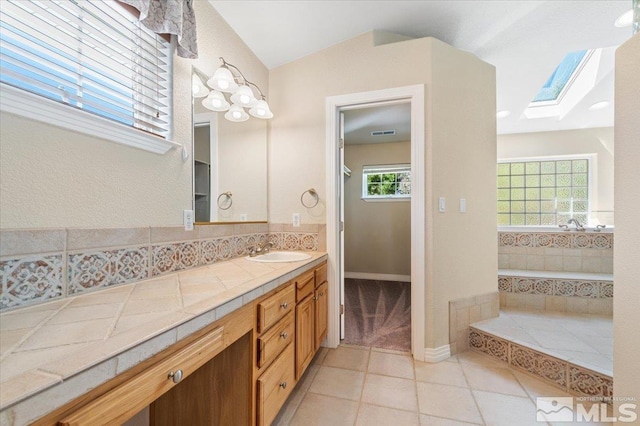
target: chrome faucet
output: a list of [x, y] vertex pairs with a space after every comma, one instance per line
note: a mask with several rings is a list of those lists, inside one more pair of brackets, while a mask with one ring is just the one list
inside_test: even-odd
[[567, 225], [571, 224], [572, 222], [576, 227], [576, 231], [585, 231], [585, 229], [576, 218], [572, 218], [567, 221]]
[[249, 256], [251, 257], [255, 257], [259, 255], [268, 253], [269, 252], [271, 248], [273, 248], [275, 244], [273, 242], [269, 241], [264, 244], [258, 243], [258, 245], [250, 250]]

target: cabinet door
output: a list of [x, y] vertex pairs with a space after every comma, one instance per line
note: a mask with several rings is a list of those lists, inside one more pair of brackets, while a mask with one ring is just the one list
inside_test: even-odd
[[314, 352], [317, 351], [327, 334], [328, 322], [328, 282], [324, 281], [315, 291], [315, 343]]
[[314, 327], [315, 319], [314, 304], [315, 306], [314, 297], [310, 296], [305, 299], [296, 306], [296, 339], [295, 343], [296, 349], [295, 353], [296, 365], [296, 380], [299, 379], [313, 358], [315, 352]]

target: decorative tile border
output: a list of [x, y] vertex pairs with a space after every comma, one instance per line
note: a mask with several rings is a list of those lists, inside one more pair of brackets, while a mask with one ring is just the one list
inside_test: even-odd
[[67, 259], [68, 283], [68, 294], [78, 294], [90, 289], [102, 288], [114, 285], [127, 283], [148, 278], [149, 274], [149, 259], [147, 247], [132, 247], [121, 249], [83, 253], [69, 254]]
[[[187, 232], [179, 227], [149, 228], [30, 230], [2, 230], [0, 241], [3, 256], [0, 260], [0, 312], [122, 284], [129, 283], [160, 275], [248, 255], [252, 247], [272, 241], [276, 250], [295, 250], [318, 251], [320, 225], [302, 229], [306, 232], [268, 232], [269, 227], [265, 224], [236, 224], [227, 226], [211, 226], [197, 227], [195, 232]], [[57, 237], [59, 253], [42, 253], [39, 243], [49, 249], [52, 231]], [[118, 241], [122, 242], [121, 247], [116, 246]], [[65, 238], [68, 243], [65, 251]]]
[[498, 247], [559, 248], [588, 249], [609, 249], [613, 248], [613, 233], [600, 233], [602, 234], [591, 233], [565, 232], [560, 233], [538, 232], [523, 233], [521, 232], [498, 232]]
[[554, 278], [537, 278], [499, 275], [498, 280], [498, 288], [500, 292], [526, 294], [542, 294], [552, 296], [575, 297], [598, 298], [613, 298], [613, 282], [609, 281], [585, 280], [573, 280]]
[[53, 255], [30, 256], [0, 261], [0, 311], [9, 308], [13, 308], [28, 304], [42, 303], [60, 297], [64, 294], [63, 261], [62, 253]]
[[613, 395], [613, 381], [612, 377], [581, 367], [569, 362], [498, 337], [470, 326], [469, 339], [469, 348], [484, 353], [492, 357], [507, 363], [512, 367], [529, 373], [569, 393], [594, 397], [601, 397], [610, 402]]

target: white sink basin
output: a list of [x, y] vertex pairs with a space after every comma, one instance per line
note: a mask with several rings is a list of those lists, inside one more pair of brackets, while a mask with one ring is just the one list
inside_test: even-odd
[[258, 262], [272, 263], [279, 262], [292, 262], [306, 260], [312, 257], [308, 254], [299, 252], [285, 251], [271, 251], [269, 253], [253, 257], [247, 256], [246, 259], [251, 261]]

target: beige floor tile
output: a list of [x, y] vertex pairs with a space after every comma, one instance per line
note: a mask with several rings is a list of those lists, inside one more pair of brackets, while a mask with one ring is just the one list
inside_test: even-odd
[[415, 378], [414, 377], [413, 360], [410, 355], [405, 354], [405, 355], [372, 351], [370, 356], [368, 369], [366, 370], [370, 373], [389, 376], [411, 379]]
[[309, 392], [353, 400], [359, 400], [361, 396], [365, 374], [363, 372], [323, 366], [319, 369], [309, 389]]
[[536, 419], [536, 408], [533, 402], [528, 398], [481, 391], [473, 391], [474, 396], [486, 424], [498, 426], [540, 426]]
[[513, 374], [527, 393], [534, 401], [538, 397], [565, 396], [572, 396], [565, 391], [548, 383], [547, 383], [540, 379], [513, 370]]
[[457, 355], [453, 355], [451, 356], [445, 360], [445, 361], [457, 363], [460, 361], [458, 361], [458, 357]]
[[417, 411], [417, 402], [415, 382], [413, 380], [370, 374], [366, 376], [362, 397], [362, 402], [404, 410]]
[[500, 361], [485, 354], [470, 350], [457, 355], [459, 362], [463, 366], [469, 366], [467, 365], [482, 367], [498, 368], [509, 369], [509, 365], [505, 362]]
[[358, 408], [358, 402], [336, 398], [328, 396], [309, 393], [303, 399], [294, 416], [290, 424], [292, 426], [325, 426], [329, 425], [334, 426], [352, 426], [356, 419]]
[[470, 366], [464, 366], [463, 369], [468, 382], [471, 389], [493, 392], [525, 397], [528, 395], [524, 390], [511, 371], [500, 368], [494, 368]]
[[462, 367], [459, 364], [451, 362], [427, 363], [416, 361], [415, 364], [415, 370], [416, 380], [420, 381], [443, 384], [468, 388], [467, 382], [463, 373]]
[[370, 352], [369, 350], [358, 349], [351, 347], [340, 346], [335, 349], [329, 349], [323, 362], [324, 366], [334, 367], [359, 371], [366, 371]]
[[389, 349], [372, 347], [371, 350], [373, 352], [378, 352], [394, 354], [405, 355], [411, 356], [411, 353], [406, 351], [395, 350]]
[[417, 387], [420, 413], [438, 417], [451, 418], [449, 419], [481, 424], [482, 420], [470, 390], [458, 387], [445, 385], [422, 382], [417, 382]]
[[357, 419], [356, 426], [369, 426], [373, 425], [380, 426], [405, 426], [420, 425], [419, 419], [417, 411], [412, 412], [408, 411], [398, 410], [386, 407], [381, 407], [365, 403], [361, 403]]
[[438, 417], [430, 416], [422, 414], [420, 416], [420, 426], [456, 426], [473, 425], [476, 423], [470, 423]]

